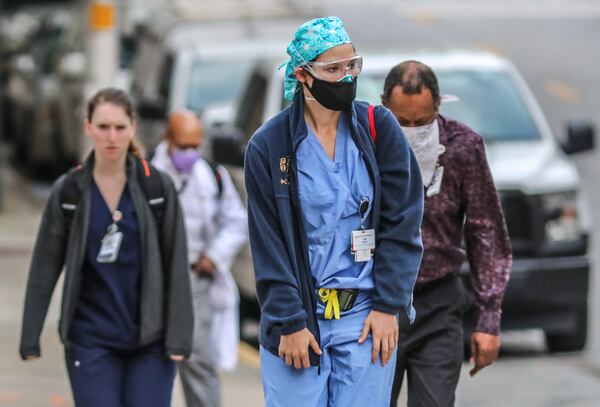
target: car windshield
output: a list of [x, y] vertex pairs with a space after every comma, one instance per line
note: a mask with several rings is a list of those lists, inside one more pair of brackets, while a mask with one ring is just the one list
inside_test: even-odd
[[209, 105], [216, 105], [236, 101], [240, 96], [252, 65], [251, 61], [235, 60], [208, 61], [204, 59], [198, 59], [193, 63], [188, 84], [186, 102], [186, 107], [191, 110], [201, 112]]
[[[477, 131], [486, 141], [519, 140], [530, 140], [540, 138], [539, 133], [528, 109], [511, 78], [506, 72], [498, 71], [482, 71], [468, 70], [440, 71], [436, 72], [440, 86], [441, 95], [455, 95], [460, 101], [443, 103], [440, 109], [441, 113], [465, 123]], [[379, 105], [385, 74], [371, 74], [367, 72], [363, 72], [358, 81], [357, 99], [364, 100]]]

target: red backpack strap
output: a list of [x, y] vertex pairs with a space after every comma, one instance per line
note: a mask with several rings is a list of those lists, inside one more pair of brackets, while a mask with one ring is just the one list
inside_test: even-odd
[[140, 158], [141, 163], [144, 171], [144, 175], [147, 177], [150, 177], [150, 173], [151, 174], [149, 166], [147, 162], [144, 158]]
[[375, 126], [374, 109], [375, 108], [373, 105], [369, 105], [368, 110], [368, 117], [370, 129], [370, 135], [372, 139], [374, 144], [375, 144], [377, 135]]

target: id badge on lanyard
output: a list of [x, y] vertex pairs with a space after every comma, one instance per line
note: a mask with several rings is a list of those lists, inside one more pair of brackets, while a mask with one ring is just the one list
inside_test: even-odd
[[98, 263], [111, 263], [115, 262], [118, 256], [123, 237], [123, 233], [119, 231], [118, 223], [122, 218], [122, 214], [119, 210], [115, 210], [112, 215], [113, 223], [108, 228], [106, 233], [102, 239], [100, 249], [96, 259]]
[[369, 207], [369, 198], [363, 197], [359, 206], [359, 212], [361, 220], [361, 225], [359, 230], [355, 230], [351, 232], [351, 251], [355, 258], [355, 262], [365, 262], [371, 259], [373, 250], [375, 249], [375, 233], [374, 229], [365, 229], [365, 215]]

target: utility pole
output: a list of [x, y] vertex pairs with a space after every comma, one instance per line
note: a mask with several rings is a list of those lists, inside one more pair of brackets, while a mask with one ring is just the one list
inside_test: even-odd
[[[115, 0], [87, 0], [88, 32], [86, 55], [86, 68], [87, 74], [84, 89], [84, 98], [85, 104], [99, 89], [114, 85], [119, 61], [119, 35], [116, 20], [116, 13]], [[85, 155], [91, 148], [91, 143], [88, 137], [82, 136], [79, 152], [83, 159]]]
[[116, 75], [118, 67], [119, 49], [119, 37], [115, 4], [116, 0], [89, 0], [89, 16], [87, 54], [87, 72], [88, 72], [86, 97], [89, 96], [101, 88], [114, 85]]

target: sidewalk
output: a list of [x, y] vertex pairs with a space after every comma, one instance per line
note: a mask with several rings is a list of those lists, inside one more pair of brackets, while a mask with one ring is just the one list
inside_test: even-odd
[[[5, 167], [1, 172], [4, 178], [4, 207], [0, 215], [0, 274], [2, 281], [0, 288], [0, 368], [0, 407], [68, 407], [73, 405], [63, 359], [63, 349], [57, 335], [61, 282], [55, 291], [41, 339], [42, 358], [33, 362], [23, 363], [18, 356], [18, 344], [24, 291], [31, 254], [45, 198], [49, 192], [49, 185], [33, 185]], [[236, 371], [222, 375], [223, 407], [243, 406], [256, 407], [264, 405], [257, 352], [250, 347], [242, 345], [240, 349], [240, 362]], [[178, 382], [174, 390], [173, 407], [185, 407]]]

